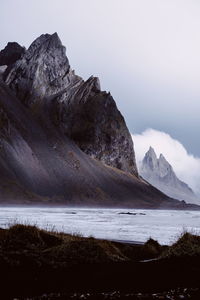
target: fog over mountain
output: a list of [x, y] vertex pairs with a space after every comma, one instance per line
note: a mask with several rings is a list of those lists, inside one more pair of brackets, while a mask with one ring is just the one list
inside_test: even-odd
[[196, 157], [189, 153], [187, 151], [183, 145], [177, 140], [173, 138], [168, 134], [164, 132], [158, 131], [153, 129], [149, 129], [140, 134], [136, 134], [132, 135], [135, 145], [136, 159], [139, 166], [142, 161], [147, 150], [151, 145], [157, 154], [162, 153], [170, 164], [172, 165], [175, 172], [179, 179], [187, 183], [194, 191], [199, 197], [200, 193], [200, 158]]
[[188, 202], [199, 204], [200, 201], [189, 186], [184, 182], [179, 179], [174, 172], [173, 168], [165, 158], [161, 152], [158, 158], [152, 146], [146, 153], [140, 165], [139, 174], [145, 179], [154, 186], [169, 196], [174, 198]]

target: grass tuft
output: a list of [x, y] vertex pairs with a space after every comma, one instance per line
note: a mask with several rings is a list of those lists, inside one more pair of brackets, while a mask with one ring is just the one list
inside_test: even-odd
[[181, 258], [188, 257], [199, 257], [200, 255], [200, 236], [193, 234], [192, 234], [188, 232], [184, 232], [178, 240], [163, 253], [163, 257], [168, 258], [177, 257]]

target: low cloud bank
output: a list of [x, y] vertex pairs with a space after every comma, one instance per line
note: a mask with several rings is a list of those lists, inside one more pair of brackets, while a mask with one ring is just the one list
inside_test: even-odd
[[135, 149], [136, 159], [138, 166], [139, 166], [145, 154], [148, 150], [151, 145], [158, 156], [161, 152], [172, 166], [178, 178], [187, 183], [193, 190], [196, 194], [200, 195], [200, 158], [188, 153], [184, 147], [179, 141], [174, 139], [167, 133], [152, 129], [148, 129], [143, 132], [139, 134], [132, 135], [133, 140]]

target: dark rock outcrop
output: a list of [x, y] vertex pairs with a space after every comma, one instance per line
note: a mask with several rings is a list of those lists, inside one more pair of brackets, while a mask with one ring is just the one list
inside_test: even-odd
[[141, 165], [140, 172], [142, 177], [154, 186], [169, 196], [177, 199], [198, 204], [198, 200], [197, 197], [189, 186], [178, 178], [175, 173], [172, 167], [161, 153], [158, 159], [153, 148], [151, 146], [145, 155]]
[[9, 42], [5, 48], [1, 51], [0, 52], [0, 66], [6, 65], [8, 66], [14, 63], [19, 59], [21, 58], [21, 57], [24, 53], [25, 52], [25, 48], [20, 46], [18, 43], [14, 42]]

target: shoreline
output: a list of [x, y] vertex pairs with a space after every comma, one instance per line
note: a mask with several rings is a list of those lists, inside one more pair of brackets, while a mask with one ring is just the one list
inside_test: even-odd
[[194, 232], [200, 232], [200, 225], [199, 221], [200, 215], [199, 211], [192, 212], [192, 211], [141, 210], [125, 210], [120, 209], [104, 210], [105, 209], [98, 210], [94, 209], [90, 210], [86, 209], [58, 208], [10, 208], [6, 207], [1, 209], [0, 218], [0, 227], [4, 228], [8, 228], [9, 225], [19, 223], [36, 225], [41, 228], [48, 230], [62, 231], [66, 233], [76, 234], [77, 233], [83, 236], [91, 237], [92, 236], [99, 239], [118, 240], [123, 242], [130, 241], [130, 243], [145, 243], [150, 236], [161, 244], [166, 245], [170, 245], [184, 232], [184, 228], [190, 230], [190, 228], [194, 228]]
[[[89, 209], [94, 210], [92, 209], [105, 210], [114, 210], [118, 209], [127, 210], [132, 210], [163, 211], [195, 211], [200, 211], [200, 205], [199, 205], [192, 203], [187, 203], [188, 206], [182, 207], [148, 207], [150, 206], [143, 207], [127, 205], [113, 205], [109, 206], [95, 205], [91, 205], [86, 203], [85, 205], [74, 205], [68, 204], [64, 202], [63, 203], [57, 202], [46, 203], [36, 202], [27, 202], [23, 203], [13, 202], [10, 203], [6, 202], [1, 202], [0, 204], [0, 208], [31, 208], [53, 208], [58, 207], [56, 208], [77, 209], [81, 209], [85, 210]], [[182, 201], [176, 200], [180, 202]]]
[[125, 240], [113, 239], [109, 239], [105, 238], [105, 239], [96, 238], [97, 240], [106, 241], [112, 242], [114, 243], [125, 244], [137, 246], [140, 246], [145, 244], [145, 242], [137, 241]]

